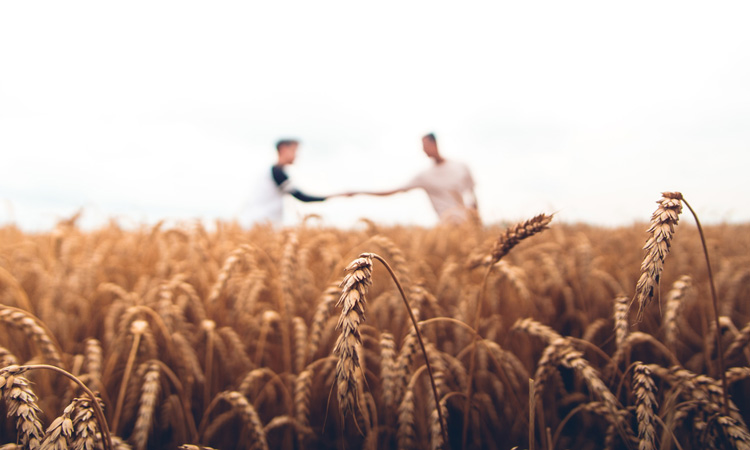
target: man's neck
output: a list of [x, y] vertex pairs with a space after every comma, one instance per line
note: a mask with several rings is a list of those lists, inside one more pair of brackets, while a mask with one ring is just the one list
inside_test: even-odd
[[436, 165], [437, 165], [441, 164], [445, 162], [445, 159], [439, 154], [432, 158]]

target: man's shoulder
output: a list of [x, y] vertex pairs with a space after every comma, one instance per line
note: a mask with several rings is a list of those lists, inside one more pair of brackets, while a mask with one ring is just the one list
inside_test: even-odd
[[273, 178], [277, 185], [281, 186], [285, 182], [288, 180], [288, 176], [284, 170], [283, 166], [277, 164], [271, 167], [271, 173]]
[[468, 172], [470, 171], [468, 165], [462, 161], [457, 160], [453, 159], [445, 159], [444, 161], [445, 167], [451, 170], [460, 171], [464, 171]]

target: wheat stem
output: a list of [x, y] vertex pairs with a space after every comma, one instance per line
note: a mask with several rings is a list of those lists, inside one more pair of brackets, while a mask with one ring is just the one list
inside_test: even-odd
[[729, 416], [728, 405], [729, 405], [728, 396], [728, 392], [726, 376], [724, 368], [725, 366], [722, 340], [718, 306], [718, 300], [708, 251], [702, 226], [696, 213], [683, 196], [682, 200], [691, 213], [695, 221], [699, 233], [707, 267], [709, 282], [712, 298], [712, 303], [716, 328], [717, 331], [716, 336], [718, 356], [719, 372], [721, 377], [724, 405], [724, 415]]
[[78, 378], [60, 367], [44, 364], [36, 364], [34, 365], [30, 365], [18, 366], [21, 371], [32, 370], [51, 370], [65, 376], [77, 384], [90, 398], [95, 417], [99, 425], [103, 438], [104, 450], [113, 450], [112, 438], [109, 427], [102, 410], [94, 393]]
[[426, 366], [430, 380], [433, 393], [438, 411], [439, 420], [444, 442], [449, 442], [448, 435], [445, 428], [443, 415], [440, 406], [439, 408], [440, 400], [432, 370], [427, 353], [419, 327], [418, 323], [413, 313], [403, 288], [392, 268], [382, 257], [376, 254], [371, 254], [371, 257], [381, 262], [390, 274], [400, 293], [416, 333], [425, 361]]

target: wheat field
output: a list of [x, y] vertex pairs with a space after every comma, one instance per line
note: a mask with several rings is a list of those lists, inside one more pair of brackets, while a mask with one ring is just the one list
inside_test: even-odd
[[114, 223], [92, 232], [78, 229], [75, 216], [48, 233], [27, 234], [10, 225], [0, 229], [0, 337], [0, 448], [269, 449], [512, 449], [750, 449], [750, 225], [718, 225], [704, 228], [720, 315], [715, 318], [709, 276], [698, 229], [684, 213], [677, 227], [676, 199], [663, 198], [650, 224], [611, 228], [559, 223], [545, 215], [508, 227], [386, 227], [364, 220], [353, 230], [329, 229], [312, 216], [298, 227], [279, 230], [261, 226], [248, 230], [231, 223], [219, 223], [210, 231], [197, 224], [168, 229], [161, 225], [126, 231]]

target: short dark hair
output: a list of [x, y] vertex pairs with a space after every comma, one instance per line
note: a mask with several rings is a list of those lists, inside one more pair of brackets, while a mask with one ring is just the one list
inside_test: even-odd
[[425, 135], [424, 134], [423, 139], [428, 139], [434, 143], [436, 143], [436, 137], [434, 133], [429, 133]]
[[276, 144], [276, 148], [279, 152], [281, 148], [286, 146], [297, 145], [299, 144], [299, 141], [295, 139], [280, 139]]

